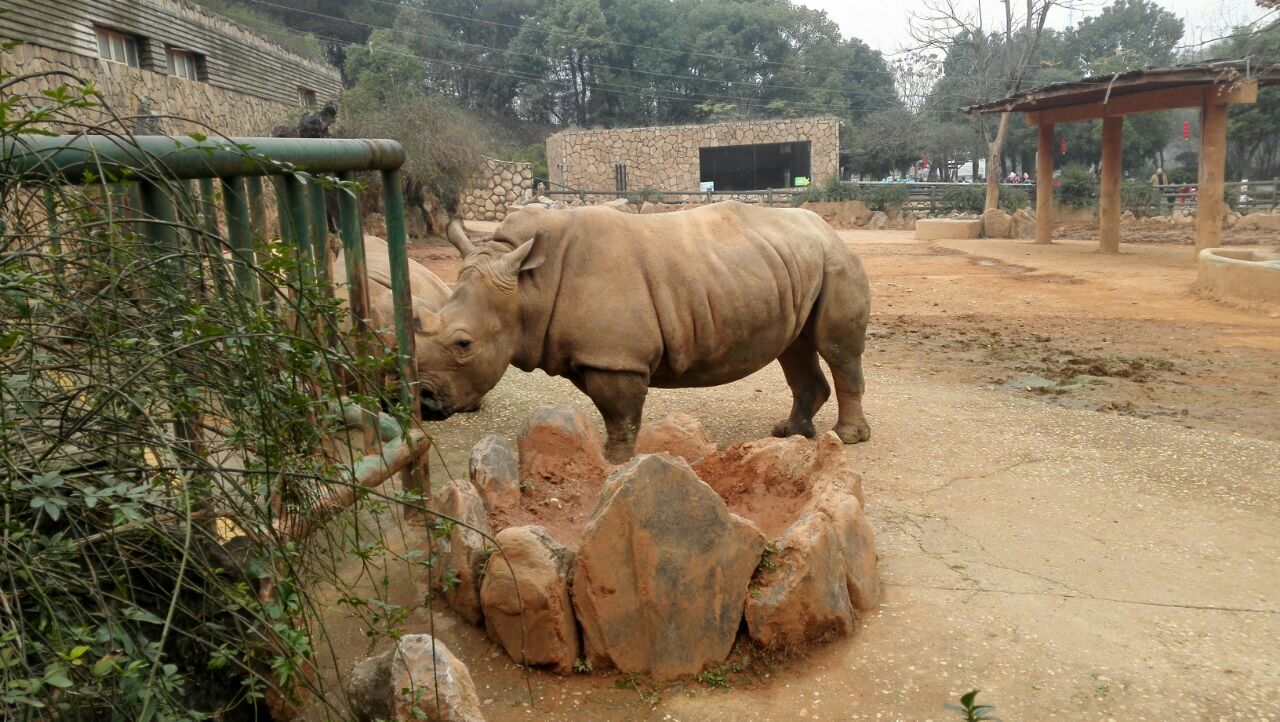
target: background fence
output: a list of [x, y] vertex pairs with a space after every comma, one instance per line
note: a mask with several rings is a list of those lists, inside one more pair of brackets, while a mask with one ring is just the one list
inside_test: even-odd
[[[623, 191], [617, 190], [584, 190], [563, 188], [544, 192], [545, 196], [557, 200], [571, 199], [586, 203], [599, 203], [624, 197], [636, 203], [699, 204], [730, 200], [788, 208], [820, 188], [812, 187], [750, 191], [678, 191], [648, 188]], [[984, 184], [920, 182], [892, 184], [875, 182], [848, 182], [856, 198], [888, 188], [902, 189], [906, 199], [900, 208], [918, 215], [936, 216], [948, 213], [954, 208], [947, 202], [946, 193], [960, 189], [980, 190]], [[1241, 213], [1273, 210], [1280, 206], [1280, 179], [1274, 180], [1229, 182], [1225, 184], [1225, 198], [1231, 207]], [[1150, 201], [1130, 209], [1142, 215], [1156, 215], [1169, 214], [1176, 210], [1189, 211], [1196, 207], [1197, 193], [1195, 184], [1148, 186], [1155, 191]], [[1002, 196], [1009, 190], [1025, 193], [1028, 207], [1035, 208], [1037, 188], [1034, 183], [1002, 184]]]

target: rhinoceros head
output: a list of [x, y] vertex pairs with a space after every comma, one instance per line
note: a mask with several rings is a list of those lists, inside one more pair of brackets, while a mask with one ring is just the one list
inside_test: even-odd
[[456, 284], [448, 300], [438, 313], [424, 313], [415, 318], [418, 368], [420, 382], [418, 398], [423, 419], [439, 420], [472, 406], [500, 380], [514, 357], [519, 339], [520, 305], [518, 278], [521, 273], [541, 265], [543, 256], [534, 252], [536, 237], [509, 251], [501, 245], [470, 252], [465, 259]]

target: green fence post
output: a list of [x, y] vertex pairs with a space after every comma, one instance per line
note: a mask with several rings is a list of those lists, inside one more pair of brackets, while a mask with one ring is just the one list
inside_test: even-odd
[[43, 197], [50, 244], [52, 251], [55, 255], [61, 255], [61, 243], [57, 216], [58, 212], [56, 194], [52, 185], [45, 185], [43, 192]]
[[217, 238], [219, 234], [216, 202], [214, 185], [212, 177], [198, 179], [201, 198], [201, 206], [203, 221], [203, 228], [210, 239]]
[[[360, 218], [355, 195], [347, 190], [340, 190], [338, 194], [340, 221], [340, 234], [344, 249], [345, 270], [349, 289], [349, 305], [358, 338], [364, 339], [368, 335], [369, 303], [366, 259]], [[341, 179], [344, 183], [355, 183], [355, 173], [348, 171], [342, 174]]]
[[328, 230], [326, 210], [325, 190], [317, 177], [308, 184], [309, 228], [312, 246], [312, 254], [317, 280], [318, 278], [327, 289], [332, 280], [332, 274], [329, 261], [328, 240]]
[[289, 175], [284, 178], [285, 199], [281, 211], [282, 224], [287, 217], [288, 234], [286, 238], [294, 255], [294, 280], [297, 284], [300, 292], [297, 310], [298, 315], [297, 330], [307, 327], [314, 329], [312, 314], [303, 297], [313, 285], [314, 277], [314, 269], [310, 237], [307, 193], [303, 181], [295, 175]]
[[[144, 232], [153, 251], [162, 256], [177, 253], [180, 249], [176, 210], [167, 188], [158, 184], [164, 181], [144, 180], [139, 185], [141, 211], [144, 215]], [[196, 419], [175, 410], [174, 431], [176, 440], [191, 454], [199, 454], [199, 449]], [[179, 271], [180, 265], [176, 259], [172, 258], [160, 262], [172, 290], [177, 290], [177, 286], [183, 282]], [[184, 389], [176, 386], [172, 391], [174, 400], [183, 398]]]
[[[420, 404], [416, 403], [417, 374], [412, 302], [408, 272], [407, 243], [401, 175], [399, 169], [381, 172], [381, 180], [392, 286], [395, 325], [401, 382], [400, 387], [402, 400], [415, 418], [420, 418]], [[414, 462], [401, 473], [401, 488], [407, 493], [424, 494], [430, 491], [429, 466], [425, 458]], [[421, 519], [420, 513], [406, 513], [407, 519]]]
[[228, 240], [233, 258], [233, 270], [237, 287], [248, 302], [255, 303], [260, 299], [254, 271], [255, 261], [252, 230], [249, 214], [249, 205], [246, 199], [243, 180], [239, 175], [222, 178], [223, 199], [227, 220]]

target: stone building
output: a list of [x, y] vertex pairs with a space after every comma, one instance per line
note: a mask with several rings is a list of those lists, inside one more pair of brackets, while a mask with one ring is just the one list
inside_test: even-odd
[[[0, 72], [17, 75], [57, 70], [94, 83], [102, 95], [104, 108], [84, 111], [80, 121], [101, 124], [113, 113], [118, 117], [150, 114], [157, 117], [132, 130], [172, 134], [196, 131], [229, 135], [266, 135], [274, 125], [339, 95], [342, 84], [337, 69], [291, 52], [218, 15], [181, 0], [8, 0], [0, 17], [0, 39], [21, 41], [19, 46], [0, 54]], [[24, 81], [8, 88], [7, 92], [29, 95], [72, 81], [65, 77], [51, 76]], [[194, 121], [188, 122], [162, 116], [176, 116]]]
[[476, 187], [463, 194], [458, 209], [459, 214], [466, 220], [503, 220], [510, 206], [531, 199], [533, 186], [532, 167], [530, 163], [485, 158], [485, 167], [478, 178]]
[[557, 185], [583, 191], [624, 191], [651, 188], [672, 191], [748, 191], [793, 187], [825, 181], [839, 172], [839, 121], [833, 116], [793, 119], [781, 119], [674, 126], [561, 131], [546, 140], [548, 166], [554, 191]]

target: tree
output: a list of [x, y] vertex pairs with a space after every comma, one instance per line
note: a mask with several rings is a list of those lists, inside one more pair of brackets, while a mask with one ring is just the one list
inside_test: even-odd
[[[960, 9], [956, 0], [925, 0], [925, 11], [914, 15], [916, 26], [913, 35], [920, 48], [943, 52], [953, 67], [967, 71], [972, 81], [968, 88], [972, 102], [979, 103], [1012, 96], [1021, 90], [1030, 64], [1040, 42], [1049, 13], [1056, 7], [1064, 6], [1071, 0], [1026, 0], [1021, 16], [1015, 11], [1012, 0], [1000, 0], [1003, 18], [989, 31], [980, 1], [976, 12], [970, 13]], [[987, 187], [984, 208], [997, 209], [999, 200], [999, 170], [1011, 114], [1002, 112], [994, 130], [986, 113], [976, 118], [987, 150]]]

